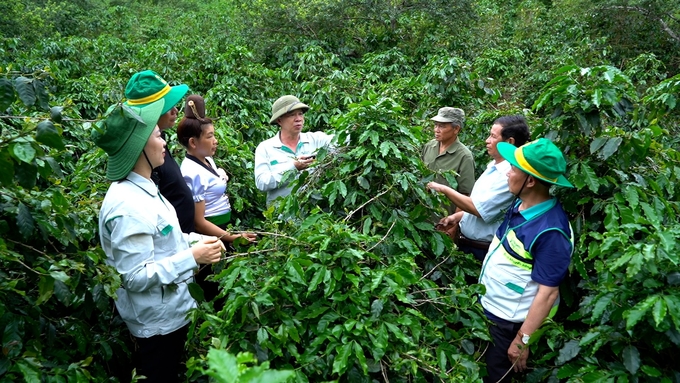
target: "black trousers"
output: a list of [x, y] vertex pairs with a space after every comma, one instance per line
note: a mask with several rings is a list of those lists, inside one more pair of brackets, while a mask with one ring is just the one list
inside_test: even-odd
[[136, 368], [137, 375], [143, 375], [148, 378], [143, 382], [154, 383], [175, 383], [180, 381], [179, 375], [183, 370], [182, 362], [185, 360], [185, 345], [189, 324], [167, 335], [158, 335], [147, 338], [134, 338], [136, 346], [134, 357], [134, 365]]
[[511, 368], [513, 363], [510, 362], [507, 353], [509, 347], [511, 343], [515, 338], [523, 323], [515, 323], [502, 320], [499, 321], [493, 320], [493, 324], [489, 329], [492, 341], [486, 353], [486, 360], [488, 376], [484, 378], [484, 383], [494, 383], [499, 382], [510, 383], [514, 372]]

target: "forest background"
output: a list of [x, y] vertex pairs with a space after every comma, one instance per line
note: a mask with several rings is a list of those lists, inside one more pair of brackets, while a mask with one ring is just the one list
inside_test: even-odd
[[[563, 284], [561, 311], [532, 338], [529, 373], [518, 381], [581, 382], [680, 382], [680, 256], [678, 123], [680, 119], [680, 4], [669, 0], [479, 0], [306, 0], [163, 0], [26, 0], [0, 3], [0, 330], [2, 334], [0, 382], [129, 382], [131, 339], [112, 305], [120, 279], [104, 261], [97, 234], [97, 211], [108, 185], [104, 177], [106, 156], [88, 137], [110, 104], [123, 100], [124, 86], [134, 72], [152, 68], [173, 84], [184, 83], [207, 99], [208, 115], [215, 117], [219, 148], [215, 159], [230, 175], [229, 193], [235, 212], [234, 229], [259, 231], [260, 243], [251, 247], [240, 246], [221, 263], [218, 277], [228, 301], [219, 313], [193, 288], [201, 307], [192, 314], [187, 381], [406, 382], [476, 382], [484, 375], [483, 355], [488, 337], [485, 320], [474, 298], [484, 288], [473, 283], [480, 267], [471, 256], [462, 254], [428, 222], [440, 199], [423, 187], [433, 176], [418, 160], [420, 146], [432, 136], [431, 118], [441, 106], [460, 106], [468, 115], [461, 139], [475, 154], [478, 175], [489, 160], [483, 143], [496, 116], [520, 113], [528, 117], [534, 138], [549, 137], [564, 151], [575, 191], [555, 190], [570, 215], [577, 243], [568, 280]], [[264, 196], [253, 187], [253, 155], [255, 146], [276, 131], [268, 122], [272, 101], [284, 94], [294, 94], [313, 107], [306, 116], [306, 129], [332, 131], [346, 144], [336, 153], [319, 155], [316, 173], [299, 178], [299, 192], [276, 209], [265, 209]], [[182, 148], [172, 143], [176, 157], [182, 158]]]

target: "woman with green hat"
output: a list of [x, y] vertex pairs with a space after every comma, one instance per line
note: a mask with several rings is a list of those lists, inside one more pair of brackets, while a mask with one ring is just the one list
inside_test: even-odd
[[[112, 182], [103, 201], [99, 217], [100, 242], [107, 257], [106, 262], [120, 272], [122, 285], [117, 291], [116, 308], [135, 339], [134, 363], [138, 375], [145, 375], [149, 382], [177, 382], [189, 320], [185, 316], [196, 305], [188, 290], [188, 283], [193, 281], [193, 274], [200, 264], [212, 264], [220, 259], [224, 246], [216, 237], [203, 237], [196, 234], [186, 235], [182, 232], [173, 206], [164, 199], [151, 179], [152, 169], [164, 163], [165, 149], [157, 123], [165, 102], [161, 99], [142, 108], [120, 105], [114, 107], [101, 126], [93, 134], [95, 143], [109, 155], [106, 176]], [[189, 247], [189, 240], [198, 240], [195, 245]]]
[[[151, 70], [144, 70], [134, 74], [127, 83], [125, 91], [126, 105], [142, 108], [162, 99], [165, 103], [158, 124], [162, 137], [167, 140], [167, 132], [174, 126], [178, 115], [178, 110], [176, 106], [188, 91], [188, 86], [184, 84], [171, 86], [158, 74]], [[188, 233], [196, 231], [194, 224], [194, 203], [191, 192], [184, 181], [179, 166], [166, 146], [166, 161], [160, 166], [153, 170], [152, 179], [158, 186], [160, 192], [173, 206], [177, 213], [179, 222], [183, 232]]]

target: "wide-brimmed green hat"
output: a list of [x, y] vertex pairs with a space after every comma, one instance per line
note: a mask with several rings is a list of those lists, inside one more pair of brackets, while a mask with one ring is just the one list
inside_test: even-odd
[[514, 166], [526, 173], [549, 183], [566, 187], [574, 187], [567, 179], [564, 175], [566, 172], [566, 161], [563, 154], [557, 146], [549, 140], [544, 138], [541, 138], [518, 147], [505, 142], [498, 142], [497, 148], [501, 156]]
[[126, 105], [139, 107], [143, 107], [155, 102], [162, 98], [166, 101], [161, 114], [165, 114], [181, 100], [189, 89], [187, 85], [183, 84], [175, 86], [170, 86], [162, 77], [152, 70], [146, 70], [134, 74], [127, 83], [125, 93], [126, 100]]
[[310, 109], [310, 107], [302, 102], [296, 97], [292, 95], [285, 95], [276, 100], [272, 106], [272, 115], [270, 120], [270, 124], [275, 124], [277, 119], [283, 115], [294, 110], [300, 109], [304, 109], [303, 113]]
[[120, 180], [127, 176], [133, 168], [144, 148], [160, 117], [165, 105], [165, 100], [161, 99], [143, 107], [135, 107], [122, 104], [116, 105], [103, 122], [93, 132], [92, 137], [96, 145], [100, 147], [109, 155], [106, 175], [109, 180]]

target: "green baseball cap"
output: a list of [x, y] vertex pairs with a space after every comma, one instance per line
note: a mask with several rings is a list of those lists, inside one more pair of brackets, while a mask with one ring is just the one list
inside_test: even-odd
[[113, 181], [120, 180], [127, 176], [132, 170], [143, 150], [161, 115], [165, 105], [165, 100], [161, 99], [143, 107], [135, 107], [122, 104], [114, 105], [106, 118], [92, 133], [92, 137], [96, 145], [102, 148], [109, 155], [106, 175], [108, 179]]
[[294, 110], [300, 109], [304, 109], [303, 113], [310, 109], [309, 106], [301, 102], [297, 97], [290, 95], [286, 95], [281, 97], [275, 101], [272, 107], [272, 115], [270, 120], [270, 124], [275, 124], [276, 120], [283, 115]]
[[174, 86], [170, 86], [162, 77], [152, 70], [146, 70], [134, 74], [127, 83], [125, 93], [126, 100], [125, 105], [140, 107], [144, 107], [161, 99], [165, 99], [165, 105], [161, 115], [166, 113], [176, 105], [188, 91], [188, 86], [184, 84]]
[[541, 138], [518, 147], [505, 142], [498, 142], [497, 148], [501, 156], [514, 166], [526, 173], [549, 183], [561, 186], [573, 188], [574, 187], [567, 179], [564, 175], [566, 172], [566, 161], [563, 154], [557, 146], [549, 140], [544, 138]]

